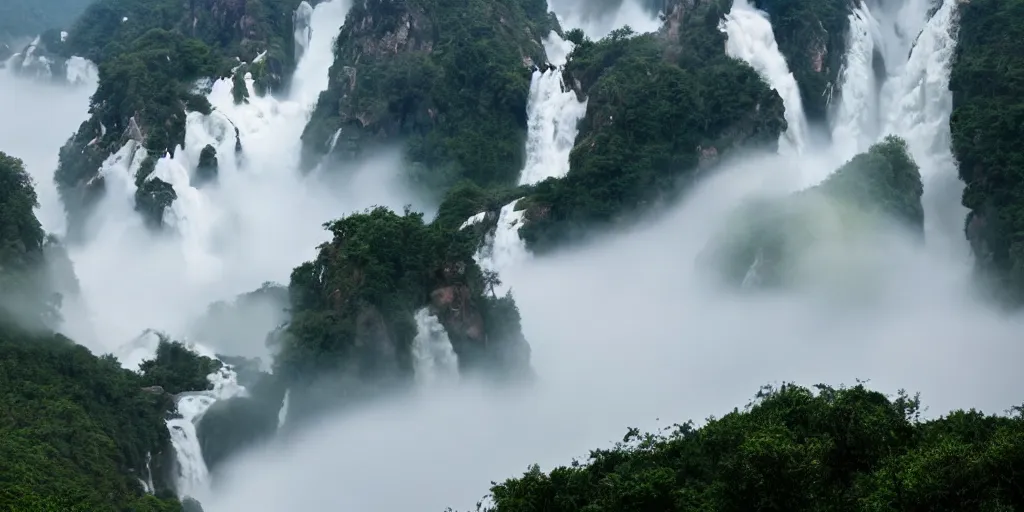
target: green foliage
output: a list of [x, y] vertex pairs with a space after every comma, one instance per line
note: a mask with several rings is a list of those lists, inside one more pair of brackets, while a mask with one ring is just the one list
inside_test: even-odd
[[850, 0], [755, 0], [755, 6], [769, 13], [775, 38], [799, 87], [805, 114], [810, 121], [825, 121], [833, 91], [832, 84], [836, 83], [845, 53], [849, 24], [849, 15], [854, 2]]
[[463, 178], [482, 186], [513, 185], [524, 162], [526, 108], [531, 72], [527, 64], [543, 60], [543, 49], [539, 42], [552, 26], [540, 2], [413, 0], [399, 4], [378, 0], [354, 5], [338, 38], [330, 86], [323, 92], [303, 136], [306, 164], [311, 167], [329, 148], [329, 142], [340, 128], [337, 151], [356, 153], [374, 144], [401, 138], [407, 141], [407, 155], [419, 171], [415, 178], [435, 190], [444, 190]]
[[470, 217], [478, 213], [488, 211], [497, 211], [514, 199], [525, 196], [533, 188], [524, 186], [516, 187], [505, 187], [483, 188], [470, 181], [463, 181], [458, 183], [449, 190], [439, 208], [433, 223], [451, 229], [457, 229]]
[[696, 429], [691, 421], [656, 434], [641, 434], [634, 428], [612, 449], [592, 450], [588, 462], [559, 467], [546, 474], [534, 466], [522, 476], [492, 486], [493, 512], [658, 510], [663, 511], [795, 511], [956, 510], [1017, 510], [1024, 506], [1024, 496], [1013, 482], [1024, 476], [1024, 419], [981, 415], [978, 411], [957, 411], [937, 420], [922, 422], [918, 420], [919, 400], [901, 392], [894, 400], [861, 386], [837, 389], [821, 385], [815, 391], [788, 384], [777, 389], [765, 388], [754, 403]]
[[181, 510], [176, 500], [144, 495], [139, 480], [146, 479], [147, 456], [151, 456], [150, 464], [160, 497], [170, 493], [163, 476], [172, 455], [163, 415], [174, 406], [167, 395], [143, 392], [144, 381], [138, 374], [123, 369], [113, 356], [96, 357], [86, 349], [59, 335], [31, 336], [3, 325], [0, 329], [0, 407], [5, 413], [0, 416], [0, 510], [14, 512], [85, 511], [154, 511], [167, 512]]
[[1024, 302], [1024, 189], [1024, 155], [1020, 150], [1024, 136], [1020, 128], [1024, 122], [1024, 105], [1020, 93], [1024, 84], [1024, 0], [973, 0], [960, 4], [959, 39], [950, 78], [954, 109], [950, 120], [953, 150], [959, 164], [959, 176], [966, 185], [962, 204], [971, 210], [967, 223], [967, 231], [979, 268], [1003, 298], [1015, 306]]
[[[292, 314], [288, 340], [275, 360], [275, 372], [288, 380], [300, 380], [326, 372], [354, 368], [371, 378], [376, 374], [407, 375], [411, 372], [410, 348], [417, 331], [412, 314], [426, 304], [430, 291], [443, 284], [464, 283], [479, 278], [480, 273], [472, 259], [473, 245], [469, 235], [424, 224], [422, 214], [407, 211], [401, 216], [379, 206], [378, 208], [325, 224], [333, 235], [333, 240], [320, 246], [316, 260], [302, 264], [292, 272], [290, 287]], [[449, 266], [458, 266], [463, 271], [445, 272]]]
[[739, 145], [773, 145], [786, 127], [781, 100], [750, 67], [724, 55], [724, 36], [716, 28], [725, 10], [719, 2], [702, 2], [682, 17], [677, 41], [667, 40], [668, 34], [634, 35], [628, 27], [615, 31], [599, 42], [583, 41], [573, 52], [565, 72], [569, 83], [575, 83], [588, 96], [588, 107], [570, 158], [571, 169], [566, 178], [539, 183], [528, 201], [527, 223], [520, 233], [533, 251], [543, 251], [580, 236], [585, 229], [620, 222], [624, 217], [650, 208], [652, 204], [672, 198], [677, 191], [698, 177], [698, 169], [710, 167], [719, 156]]
[[33, 37], [48, 29], [57, 28], [67, 28], [86, 8], [92, 0], [6, 0], [0, 3], [0, 40], [16, 37]]
[[775, 286], [793, 283], [795, 274], [803, 262], [802, 257], [824, 240], [835, 240], [872, 232], [863, 226], [876, 226], [878, 220], [895, 221], [922, 235], [924, 216], [921, 200], [923, 189], [919, 169], [911, 157], [905, 141], [894, 136], [889, 136], [842, 166], [819, 185], [781, 199], [762, 199], [750, 202], [728, 219], [723, 233], [711, 242], [700, 262], [714, 269], [732, 284], [748, 283], [748, 274], [760, 285]]
[[21, 160], [0, 152], [0, 321], [11, 321], [16, 318], [21, 326], [34, 327], [54, 326], [59, 319], [60, 295], [48, 272], [44, 250], [45, 234], [34, 212], [34, 208], [38, 206], [37, 197], [30, 177], [25, 170]]
[[201, 391], [211, 389], [212, 385], [207, 376], [220, 369], [221, 363], [217, 360], [202, 356], [187, 348], [183, 343], [171, 340], [163, 334], [157, 334], [160, 339], [154, 359], [143, 361], [140, 366], [144, 386], [161, 386], [167, 393], [176, 394], [188, 391]]

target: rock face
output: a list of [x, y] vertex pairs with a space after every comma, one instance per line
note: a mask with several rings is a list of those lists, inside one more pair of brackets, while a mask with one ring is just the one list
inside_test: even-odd
[[540, 39], [553, 27], [544, 9], [531, 0], [472, 0], [463, 5], [417, 0], [369, 0], [353, 6], [338, 37], [328, 90], [323, 93], [303, 134], [305, 167], [314, 167], [325, 154], [336, 153], [351, 157], [382, 143], [403, 140], [408, 144], [407, 156], [423, 171], [418, 177], [441, 190], [460, 178], [468, 178], [480, 184], [512, 183], [523, 163], [522, 144], [525, 134], [525, 112], [531, 74], [530, 63], [545, 61]]
[[890, 137], [845, 164], [821, 184], [783, 199], [761, 200], [746, 205], [727, 221], [723, 233], [712, 241], [698, 264], [710, 269], [730, 284], [745, 287], [792, 286], [817, 250], [831, 248], [830, 244], [870, 243], [869, 236], [880, 222], [895, 222], [923, 236], [923, 209], [921, 203], [923, 188], [918, 167], [910, 157], [904, 140]]
[[806, 117], [813, 122], [825, 121], [828, 112], [828, 108], [833, 96], [837, 96], [836, 81], [844, 58], [849, 25], [848, 17], [854, 4], [851, 0], [755, 0], [752, 4], [768, 13], [772, 20], [773, 31], [780, 50], [784, 54], [799, 87]]

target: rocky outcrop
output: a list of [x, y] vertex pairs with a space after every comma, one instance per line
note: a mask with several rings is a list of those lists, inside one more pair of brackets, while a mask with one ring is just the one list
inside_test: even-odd
[[545, 62], [541, 40], [553, 27], [548, 16], [531, 1], [474, 0], [458, 5], [420, 0], [370, 0], [353, 6], [337, 39], [336, 59], [330, 70], [330, 81], [303, 133], [304, 167], [316, 166], [325, 154], [338, 154], [353, 157], [380, 144], [403, 141], [407, 144], [407, 155], [420, 171], [417, 177], [430, 186], [442, 189], [463, 177], [480, 184], [513, 183], [523, 161], [522, 146], [526, 125], [525, 113], [532, 63]]

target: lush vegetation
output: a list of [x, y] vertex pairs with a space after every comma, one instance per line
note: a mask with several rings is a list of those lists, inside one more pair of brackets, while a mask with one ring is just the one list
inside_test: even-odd
[[[34, 208], [38, 206], [36, 194], [31, 179], [25, 170], [21, 160], [0, 152], [0, 321], [12, 322], [15, 318], [23, 326], [34, 329], [56, 326], [60, 319], [61, 290], [70, 291], [66, 277], [59, 272], [64, 267], [47, 265], [46, 257], [48, 252], [58, 258], [62, 254], [55, 239], [47, 237], [34, 212]], [[51, 272], [51, 268], [57, 268], [57, 273]]]
[[990, 416], [977, 411], [956, 411], [936, 420], [921, 421], [919, 399], [902, 393], [892, 398], [859, 385], [850, 389], [819, 386], [814, 390], [785, 384], [778, 389], [764, 388], [753, 403], [697, 428], [691, 421], [655, 434], [641, 434], [634, 428], [612, 449], [592, 450], [588, 460], [542, 473], [536, 465], [520, 477], [495, 485], [491, 490], [494, 503], [490, 512], [663, 511], [894, 511], [1018, 510], [1024, 507], [1024, 490], [1019, 483], [1024, 471], [1024, 422], [1018, 409], [1012, 417]]
[[142, 375], [143, 382], [148, 386], [160, 386], [165, 392], [173, 394], [189, 391], [199, 391], [211, 389], [213, 384], [206, 377], [221, 368], [221, 363], [214, 359], [198, 355], [180, 342], [171, 341], [166, 335], [158, 334], [160, 341], [157, 347], [155, 359], [142, 361], [139, 369]]
[[805, 114], [812, 121], [824, 121], [828, 113], [828, 106], [833, 97], [834, 89], [844, 59], [849, 27], [849, 15], [854, 2], [846, 0], [754, 0], [753, 4], [769, 14], [777, 43], [799, 87]]
[[[100, 84], [91, 102], [91, 116], [62, 149], [55, 179], [68, 215], [71, 233], [78, 233], [90, 208], [103, 193], [103, 180], [98, 175], [99, 164], [133, 138], [146, 150], [143, 163], [136, 167], [136, 206], [151, 226], [160, 227], [165, 208], [177, 198], [171, 185], [150, 176], [158, 159], [184, 143], [186, 111], [209, 112], [210, 106], [197, 85], [197, 79], [229, 76], [239, 57], [249, 63], [266, 51], [261, 61], [244, 69], [253, 72], [261, 91], [280, 90], [296, 64], [291, 15], [302, 0], [249, 0], [243, 3], [224, 0], [185, 3], [174, 0], [98, 0], [76, 21], [66, 42], [60, 45], [60, 53], [85, 56], [100, 65]], [[208, 154], [203, 171], [205, 178], [214, 167]]]
[[717, 0], [699, 2], [691, 9], [681, 8], [670, 16], [668, 27], [659, 34], [634, 35], [628, 28], [617, 30], [600, 42], [585, 40], [579, 32], [567, 35], [578, 42], [564, 74], [588, 99], [588, 110], [570, 157], [571, 169], [566, 178], [541, 182], [527, 200], [527, 225], [519, 232], [533, 250], [541, 251], [573, 239], [591, 227], [613, 224], [669, 198], [735, 147], [757, 145], [772, 146], [786, 127], [781, 98], [748, 66], [724, 55], [724, 36], [716, 27], [731, 3]]
[[856, 156], [833, 173], [822, 184], [781, 199], [758, 199], [743, 207], [726, 221], [724, 233], [712, 242], [703, 257], [701, 263], [715, 269], [729, 282], [736, 284], [774, 286], [792, 283], [805, 255], [819, 242], [844, 238], [851, 240], [857, 235], [872, 232], [880, 225], [879, 221], [897, 222], [919, 233], [923, 233], [924, 214], [921, 200], [923, 189], [919, 169], [910, 156], [905, 141], [892, 135], [865, 152]]
[[1024, 90], [1024, 0], [973, 0], [960, 5], [959, 39], [950, 80], [954, 106], [951, 122], [953, 150], [959, 164], [959, 175], [966, 185], [962, 204], [970, 209], [966, 230], [981, 272], [1003, 299], [1014, 306], [1024, 303], [1024, 176], [1024, 155], [1020, 150], [1024, 137], [1024, 104], [1018, 91]]
[[539, 42], [553, 27], [543, 0], [449, 2], [445, 0], [411, 0], [398, 4], [381, 0], [372, 0], [354, 5], [336, 42], [336, 59], [330, 70], [331, 84], [321, 96], [303, 135], [306, 166], [314, 165], [329, 150], [339, 128], [335, 150], [350, 155], [375, 144], [403, 138], [407, 143], [407, 155], [419, 170], [415, 176], [435, 190], [444, 190], [460, 179], [466, 178], [480, 185], [513, 185], [524, 162], [527, 99], [531, 77], [531, 64], [544, 62], [544, 50]]
[[[144, 382], [140, 375], [122, 368], [112, 356], [96, 357], [86, 349], [59, 335], [30, 335], [5, 325], [0, 330], [0, 406], [5, 412], [0, 421], [0, 510], [15, 512], [42, 511], [176, 511], [181, 509], [162, 475], [169, 471], [173, 459], [163, 415], [174, 406], [168, 396], [143, 391]], [[160, 498], [145, 494], [140, 482], [149, 479], [149, 467]]]
[[6, 40], [17, 37], [35, 37], [48, 29], [61, 28], [67, 28], [86, 8], [92, 0], [6, 0], [0, 3], [0, 41]]
[[[181, 510], [167, 481], [173, 459], [164, 420], [175, 404], [163, 390], [144, 389], [148, 384], [171, 385], [160, 376], [187, 379], [180, 357], [171, 362], [162, 356], [147, 364], [145, 375], [123, 369], [113, 356], [99, 357], [50, 330], [59, 318], [60, 296], [55, 290], [74, 290], [74, 275], [57, 241], [46, 236], [34, 214], [36, 195], [19, 159], [0, 153], [0, 340], [0, 442], [0, 511], [23, 512], [66, 511], [167, 512]], [[143, 493], [142, 481], [153, 481], [156, 495]], [[47, 260], [52, 257], [59, 261], [54, 268]]]
[[317, 258], [294, 269], [289, 288], [292, 311], [289, 325], [276, 339], [275, 376], [280, 376], [292, 390], [292, 406], [301, 408], [301, 390], [326, 385], [332, 390], [324, 393], [335, 402], [346, 397], [354, 399], [376, 393], [381, 387], [407, 382], [413, 371], [411, 347], [418, 330], [412, 315], [418, 310], [429, 306], [445, 327], [465, 371], [488, 366], [498, 374], [521, 375], [528, 367], [529, 349], [519, 329], [519, 314], [511, 297], [499, 298], [486, 294], [488, 283], [498, 277], [484, 274], [472, 259], [476, 241], [471, 234], [435, 224], [424, 224], [422, 214], [410, 212], [398, 215], [382, 207], [327, 223], [334, 239], [320, 246]]

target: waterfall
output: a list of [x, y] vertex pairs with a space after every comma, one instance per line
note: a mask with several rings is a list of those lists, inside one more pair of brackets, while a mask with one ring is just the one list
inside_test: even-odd
[[217, 401], [244, 394], [246, 389], [238, 384], [237, 375], [231, 365], [223, 365], [220, 369], [207, 377], [213, 386], [211, 390], [198, 392], [183, 393], [176, 398], [176, 410], [179, 417], [167, 420], [167, 425], [176, 456], [177, 468], [176, 489], [179, 497], [194, 496], [206, 490], [209, 480], [209, 475], [199, 442], [196, 430], [198, 423], [209, 408]]
[[290, 397], [290, 388], [285, 393], [283, 400], [281, 409], [279, 410], [278, 417], [278, 430], [283, 428], [287, 419], [289, 409]]
[[719, 27], [727, 36], [726, 53], [749, 64], [770, 86], [777, 91], [783, 100], [788, 128], [780, 137], [778, 150], [782, 153], [803, 153], [807, 137], [807, 123], [797, 83], [776, 43], [771, 24], [766, 14], [756, 9], [746, 0], [735, 0], [730, 12], [726, 14]]
[[850, 157], [865, 149], [876, 140], [879, 127], [879, 85], [876, 81], [873, 68], [876, 44], [881, 38], [879, 25], [866, 4], [861, 4], [853, 9], [849, 17], [849, 33], [847, 39], [847, 53], [838, 78], [840, 94], [833, 119], [832, 134], [832, 142], [841, 154]]
[[571, 42], [563, 40], [553, 31], [544, 41], [547, 55], [553, 67], [545, 70], [535, 70], [532, 78], [527, 108], [528, 122], [528, 133], [526, 145], [526, 163], [519, 179], [519, 184], [534, 184], [549, 178], [559, 178], [569, 172], [569, 154], [573, 148], [578, 131], [577, 124], [586, 115], [587, 100], [579, 101], [574, 91], [565, 86], [562, 71], [573, 46]]
[[[842, 98], [832, 125], [834, 152], [838, 160], [847, 159], [887, 135], [894, 134], [906, 139], [912, 155], [920, 167], [924, 183], [925, 231], [929, 242], [943, 246], [945, 251], [967, 258], [968, 250], [961, 231], [966, 209], [959, 205], [963, 186], [957, 178], [956, 163], [951, 151], [949, 120], [952, 110], [952, 94], [949, 89], [949, 76], [956, 45], [957, 0], [943, 0], [937, 11], [929, 18], [923, 17], [932, 4], [923, 0], [908, 0], [901, 5], [885, 4], [871, 8], [871, 3], [865, 3], [851, 15], [851, 41], [840, 83]], [[880, 88], [875, 85], [872, 68], [883, 68], [887, 70]], [[878, 95], [868, 93], [876, 88], [881, 91]], [[856, 145], [848, 143], [855, 135]]]
[[[518, 180], [521, 185], [538, 183], [546, 179], [562, 177], [569, 172], [569, 157], [578, 133], [578, 124], [586, 114], [587, 100], [579, 101], [575, 93], [564, 84], [562, 71], [573, 48], [573, 44], [552, 32], [544, 41], [546, 53], [554, 68], [546, 70], [536, 70], [533, 75], [527, 109], [528, 119], [528, 134], [526, 144], [526, 162]], [[525, 211], [516, 209], [519, 198], [501, 207], [495, 230], [487, 234], [474, 259], [483, 269], [501, 274], [504, 270], [524, 262], [530, 255], [518, 233], [524, 219]], [[462, 228], [484, 221], [486, 213], [482, 212], [473, 216], [463, 224]], [[496, 294], [503, 295], [512, 286], [504, 282], [493, 290]]]
[[431, 313], [427, 308], [422, 308], [416, 312], [414, 316], [417, 327], [417, 334], [413, 341], [412, 350], [414, 362], [415, 378], [420, 385], [430, 385], [454, 381], [458, 375], [458, 360], [445, 329], [436, 316]]

